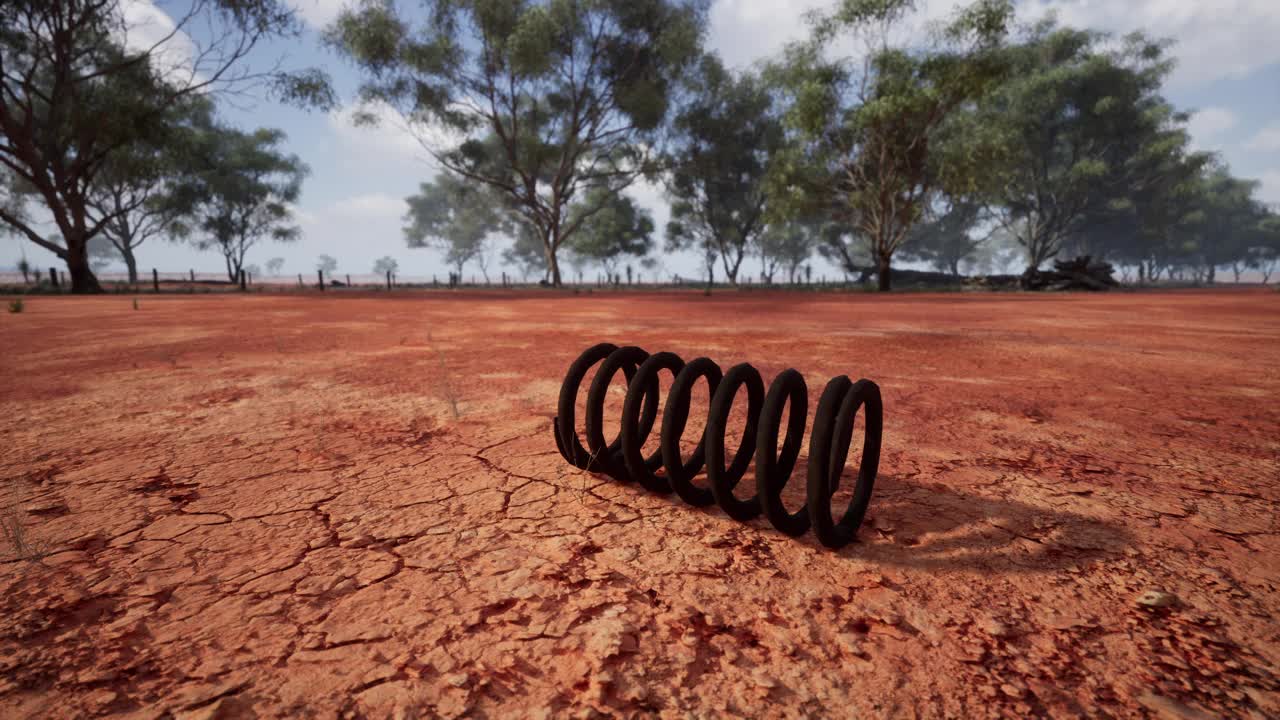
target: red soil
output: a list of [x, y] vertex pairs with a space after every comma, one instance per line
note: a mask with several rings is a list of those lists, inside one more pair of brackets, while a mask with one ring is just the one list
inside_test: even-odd
[[[585, 295], [441, 293], [388, 296], [145, 297], [134, 312], [127, 297], [28, 299], [26, 313], [0, 315], [0, 502], [44, 557], [32, 562], [0, 547], [0, 717], [298, 717], [725, 715], [764, 717], [1280, 716], [1280, 526], [1280, 293], [1249, 291], [1090, 295]], [[792, 365], [809, 379], [811, 403], [831, 375], [874, 378], [885, 392], [885, 448], [877, 492], [859, 542], [837, 552], [774, 532], [763, 519], [747, 524], [568, 468], [555, 451], [549, 424], [563, 371], [584, 347], [604, 339], [731, 364], [750, 360], [769, 378]]]

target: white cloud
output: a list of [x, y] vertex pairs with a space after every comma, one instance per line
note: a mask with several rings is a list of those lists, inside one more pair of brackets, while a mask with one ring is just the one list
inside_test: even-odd
[[1220, 140], [1216, 141], [1222, 134], [1236, 126], [1238, 122], [1238, 118], [1235, 113], [1227, 109], [1218, 107], [1209, 107], [1197, 111], [1193, 114], [1188, 124], [1188, 130], [1191, 136], [1193, 146], [1200, 150], [1209, 150], [1221, 148], [1223, 144]]
[[1055, 12], [1064, 24], [1110, 31], [1119, 34], [1141, 31], [1153, 37], [1173, 39], [1176, 43], [1171, 52], [1179, 61], [1169, 82], [1175, 87], [1198, 86], [1220, 79], [1246, 75], [1253, 71], [1280, 61], [1280, 44], [1274, 41], [1280, 34], [1280, 3], [1275, 0], [1086, 0], [1032, 0], [1023, 5], [1022, 17], [1038, 17], [1049, 11]]
[[381, 218], [389, 216], [399, 219], [403, 215], [406, 208], [404, 200], [385, 193], [367, 193], [346, 198], [334, 204], [331, 209], [332, 214], [354, 218]]
[[330, 113], [328, 117], [330, 126], [345, 144], [365, 150], [372, 150], [382, 154], [404, 158], [421, 158], [425, 152], [403, 116], [389, 105], [379, 104], [366, 109], [378, 119], [376, 125], [356, 125], [354, 115], [359, 109], [354, 106], [348, 106]]
[[1261, 185], [1258, 191], [1257, 196], [1260, 200], [1273, 206], [1280, 209], [1280, 170], [1270, 170], [1262, 173], [1259, 178]]
[[[826, 11], [832, 9], [833, 0], [717, 0], [711, 9], [710, 20], [709, 46], [718, 52], [729, 66], [742, 67], [775, 55], [789, 42], [803, 39], [808, 35], [809, 27], [805, 18], [812, 11]], [[919, 10], [904, 23], [902, 37], [922, 37], [926, 24], [947, 18], [957, 6], [956, 0], [925, 0], [919, 3]], [[841, 54], [857, 52], [854, 43], [837, 43], [836, 48]]]
[[346, 0], [289, 0], [289, 4], [307, 25], [317, 30], [321, 30], [334, 20], [342, 9], [349, 4]]
[[1271, 152], [1280, 151], [1280, 122], [1260, 129], [1254, 136], [1244, 143], [1245, 149], [1264, 152]]
[[126, 49], [137, 52], [151, 50], [152, 61], [159, 70], [177, 82], [186, 82], [191, 79], [198, 50], [193, 40], [185, 31], [177, 29], [177, 25], [169, 14], [155, 5], [152, 0], [125, 0], [120, 5], [125, 23], [124, 42]]
[[[1273, 39], [1280, 35], [1280, 2], [1273, 0], [1077, 0], [1028, 0], [1020, 4], [1019, 15], [1024, 20], [1039, 18], [1052, 11], [1065, 24], [1102, 30], [1120, 35], [1139, 30], [1158, 38], [1172, 38], [1176, 43], [1171, 53], [1179, 60], [1170, 82], [1176, 86], [1197, 86], [1227, 77], [1240, 76], [1280, 61], [1280, 44]], [[710, 43], [730, 65], [743, 66], [776, 53], [789, 41], [802, 38], [808, 33], [803, 16], [809, 10], [831, 7], [831, 0], [718, 0], [711, 9]], [[913, 24], [946, 18], [961, 3], [951, 0], [925, 0]]]
[[787, 42], [805, 37], [807, 29], [803, 16], [806, 11], [828, 6], [827, 0], [775, 0], [721, 0], [713, 5], [710, 15], [710, 46], [718, 51], [727, 64], [734, 66], [744, 66], [762, 58], [776, 54]]

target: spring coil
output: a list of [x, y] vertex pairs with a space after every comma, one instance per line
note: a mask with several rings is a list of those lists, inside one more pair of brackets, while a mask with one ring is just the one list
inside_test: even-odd
[[[788, 535], [801, 536], [812, 527], [821, 544], [837, 549], [853, 541], [868, 509], [879, 464], [883, 411], [880, 390], [874, 382], [839, 376], [828, 382], [820, 398], [810, 439], [806, 505], [793, 513], [785, 509], [780, 495], [797, 463], [805, 429], [808, 404], [807, 386], [800, 372], [790, 368], [777, 375], [766, 394], [761, 374], [747, 362], [724, 371], [711, 360], [702, 356], [687, 363], [671, 352], [648, 353], [639, 347], [601, 343], [586, 350], [571, 365], [562, 384], [553, 429], [558, 450], [569, 464], [589, 472], [602, 473], [623, 482], [636, 482], [654, 493], [675, 494], [696, 507], [717, 504], [732, 518], [745, 522], [764, 514], [775, 528]], [[853, 500], [839, 520], [832, 519], [831, 501], [848, 458], [857, 410], [866, 407], [864, 440]], [[710, 393], [710, 411], [701, 440], [689, 458], [682, 458], [679, 443], [688, 419], [693, 385], [705, 377]], [[603, 431], [604, 401], [611, 381], [620, 369], [628, 380], [619, 436], [607, 443]], [[737, 391], [744, 385], [747, 390], [747, 424], [736, 453], [726, 466], [726, 425]], [[641, 452], [657, 421], [659, 400], [659, 372], [670, 371], [674, 376], [662, 414], [658, 449], [646, 459]], [[585, 448], [575, 428], [576, 398], [589, 369], [602, 362], [587, 393], [585, 419], [587, 442]], [[756, 495], [742, 499], [733, 492], [746, 473], [754, 454], [756, 465]], [[785, 436], [779, 453], [779, 436], [784, 405], [790, 406]], [[709, 488], [698, 487], [691, 481], [705, 466]]]

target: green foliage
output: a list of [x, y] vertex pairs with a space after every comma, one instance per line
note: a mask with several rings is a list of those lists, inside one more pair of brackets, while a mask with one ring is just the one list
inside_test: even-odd
[[1033, 27], [1026, 38], [1008, 50], [1013, 73], [967, 120], [966, 133], [997, 149], [985, 183], [990, 201], [1003, 210], [1006, 224], [1016, 222], [1023, 231], [1018, 240], [1026, 249], [1033, 268], [1058, 254], [1066, 241], [1113, 218], [1135, 194], [1160, 180], [1185, 147], [1185, 117], [1172, 112], [1158, 91], [1170, 67], [1161, 45], [1138, 35], [1129, 36], [1119, 47], [1109, 47], [1103, 34], [1058, 27], [1051, 20]]
[[[853, 232], [832, 237], [827, 244], [849, 272], [862, 271], [855, 260], [860, 248], [845, 243], [844, 237], [864, 244], [877, 263], [882, 289], [888, 289], [890, 261], [924, 213], [929, 198], [936, 192], [962, 192], [975, 186], [982, 168], [976, 151], [935, 151], [948, 135], [948, 125], [959, 112], [981, 100], [1004, 76], [1006, 65], [1002, 41], [1012, 16], [1011, 2], [983, 0], [958, 12], [925, 48], [892, 47], [887, 40], [891, 27], [915, 6], [911, 2], [890, 0], [845, 0], [831, 14], [817, 17], [813, 38], [808, 43], [792, 47], [769, 73], [793, 101], [786, 118], [791, 142], [775, 162], [770, 181], [773, 220], [826, 214]], [[829, 61], [822, 52], [826, 44], [849, 35], [871, 39], [873, 47], [859, 68], [851, 60]]]
[[373, 268], [374, 274], [384, 275], [389, 272], [395, 274], [398, 270], [398, 262], [393, 258], [389, 256], [385, 256], [375, 261]]
[[184, 98], [166, 109], [157, 132], [120, 148], [105, 161], [89, 190], [88, 205], [102, 221], [100, 238], [106, 243], [96, 243], [98, 237], [89, 241], [89, 256], [123, 260], [129, 273], [129, 282], [136, 283], [138, 279], [135, 251], [146, 240], [169, 232], [192, 209], [177, 190], [184, 181], [203, 132], [212, 123], [213, 107], [210, 99], [201, 96]]
[[447, 171], [439, 174], [433, 183], [421, 183], [419, 194], [405, 198], [408, 205], [403, 232], [409, 248], [432, 247], [445, 251], [445, 259], [460, 275], [469, 262], [476, 261], [485, 262], [493, 234], [510, 232], [511, 221], [500, 200], [490, 189], [477, 186]]
[[514, 242], [502, 252], [503, 263], [516, 266], [526, 281], [534, 276], [540, 276], [545, 279], [548, 268], [544, 246], [542, 239], [538, 236], [536, 228], [526, 223], [519, 223], [515, 231]]
[[298, 158], [279, 149], [285, 138], [281, 130], [262, 128], [249, 132], [209, 123], [193, 134], [186, 158], [188, 172], [173, 191], [170, 200], [188, 220], [170, 225], [176, 236], [189, 238], [200, 249], [215, 249], [222, 253], [230, 282], [237, 282], [248, 250], [262, 240], [293, 242], [300, 236], [300, 229], [295, 225], [292, 208], [300, 196], [302, 183], [310, 169]]
[[939, 212], [928, 212], [923, 220], [912, 227], [902, 251], [910, 258], [926, 261], [939, 270], [960, 276], [960, 262], [969, 258], [986, 240], [986, 236], [975, 237], [976, 227], [983, 218], [985, 208], [980, 204], [971, 200], [960, 200]]
[[800, 221], [770, 224], [756, 240], [756, 252], [761, 258], [763, 280], [767, 283], [772, 283], [776, 272], [780, 270], [784, 272], [788, 282], [795, 283], [801, 266], [810, 259], [819, 242], [822, 229], [819, 222], [812, 220], [808, 222]]
[[[0, 204], [0, 221], [32, 242], [66, 260], [74, 292], [95, 292], [101, 289], [88, 264], [88, 244], [113, 218], [113, 212], [90, 208], [93, 187], [111, 163], [130, 164], [119, 156], [129, 148], [162, 136], [171, 125], [170, 113], [176, 106], [195, 98], [285, 76], [282, 71], [250, 72], [239, 66], [260, 42], [297, 31], [290, 7], [281, 0], [220, 0], [193, 4], [165, 40], [140, 50], [122, 47], [118, 40], [132, 29], [123, 2], [81, 2], [74, 0], [10, 0], [0, 4], [0, 57], [4, 58], [0, 82], [0, 157], [44, 204], [58, 228], [58, 242], [50, 242], [28, 220]], [[190, 66], [174, 69], [173, 60], [179, 54], [190, 59]], [[175, 53], [175, 42], [192, 44]], [[312, 76], [313, 92], [323, 78]]]
[[560, 283], [557, 252], [581, 226], [570, 213], [574, 203], [598, 186], [616, 194], [655, 167], [650, 153], [665, 125], [677, 80], [697, 58], [706, 23], [708, 0], [456, 0], [431, 4], [424, 23], [411, 23], [387, 0], [364, 0], [343, 12], [325, 33], [326, 43], [357, 64], [364, 76], [358, 95], [364, 106], [382, 103], [398, 110], [410, 123], [429, 152], [449, 171], [499, 195], [542, 240], [553, 283]]
[[317, 270], [327, 276], [331, 276], [338, 268], [338, 263], [335, 257], [325, 254], [320, 254], [317, 259], [316, 266]]
[[653, 246], [652, 236], [655, 226], [649, 213], [635, 204], [629, 196], [611, 193], [607, 188], [597, 188], [590, 193], [584, 202], [574, 208], [571, 216], [581, 220], [581, 227], [568, 246], [573, 254], [587, 261], [601, 264], [611, 276], [615, 274], [618, 262], [626, 256], [639, 257], [646, 255]]
[[9, 313], [14, 313], [14, 314], [23, 312], [25, 308], [25, 304], [22, 298], [14, 298], [8, 302], [8, 309]]
[[668, 238], [670, 247], [697, 247], [705, 243], [714, 244], [730, 283], [736, 283], [738, 270], [749, 248], [765, 228], [766, 182], [770, 159], [783, 146], [783, 127], [770, 90], [757, 76], [747, 73], [736, 76], [725, 69], [715, 55], [706, 55], [684, 84], [690, 100], [675, 119], [668, 196], [672, 199]]

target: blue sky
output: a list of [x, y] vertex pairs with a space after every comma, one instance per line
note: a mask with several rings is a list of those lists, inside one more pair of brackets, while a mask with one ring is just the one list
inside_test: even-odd
[[[1280, 42], [1280, 1], [1267, 0], [1026, 0], [1019, 5], [1022, 19], [1032, 19], [1053, 11], [1066, 24], [1122, 33], [1138, 30], [1173, 40], [1178, 64], [1166, 88], [1166, 96], [1180, 108], [1196, 110], [1190, 127], [1197, 147], [1221, 152], [1237, 175], [1262, 181], [1262, 198], [1280, 205]], [[263, 264], [272, 257], [284, 257], [286, 273], [314, 272], [316, 257], [323, 253], [338, 259], [340, 273], [368, 273], [375, 259], [389, 254], [399, 261], [402, 276], [426, 276], [445, 272], [440, 252], [406, 248], [401, 233], [404, 198], [435, 173], [415, 140], [391, 117], [378, 129], [352, 126], [348, 111], [329, 113], [299, 111], [265, 101], [223, 107], [224, 118], [243, 127], [272, 126], [287, 131], [288, 147], [312, 168], [297, 209], [303, 239], [290, 245], [263, 244], [250, 251], [249, 263]], [[830, 0], [714, 0], [709, 42], [732, 66], [746, 66], [773, 53], [806, 32], [802, 12], [826, 6]], [[331, 74], [344, 99], [349, 99], [358, 79], [352, 69], [320, 45], [317, 31], [334, 17], [345, 0], [292, 0], [307, 29], [299, 40], [275, 43], [258, 53], [261, 60], [285, 56], [288, 67], [321, 66]], [[222, 267], [220, 255], [153, 239], [139, 249], [140, 268], [218, 272]], [[132, 16], [148, 21], [139, 34], [160, 30], [181, 2], [128, 0]], [[0, 240], [0, 265], [12, 265], [24, 252], [39, 267], [62, 266], [48, 253], [9, 235]], [[659, 228], [664, 227], [668, 211], [660, 188], [637, 185], [631, 193], [653, 212]], [[920, 22], [945, 17], [955, 5], [945, 0], [921, 1]], [[666, 271], [692, 275], [698, 261], [690, 255], [664, 258]], [[836, 272], [815, 258], [815, 274]], [[745, 268], [754, 275], [757, 262], [748, 259]]]

